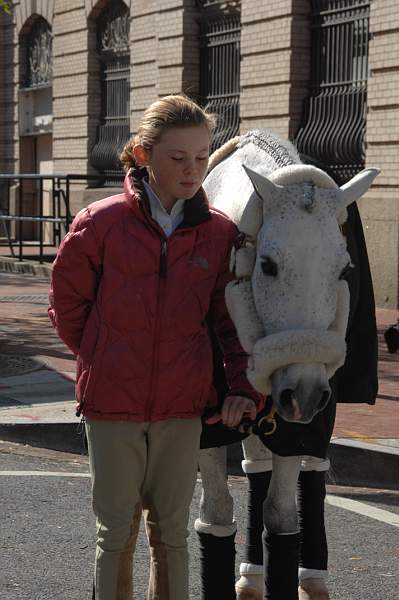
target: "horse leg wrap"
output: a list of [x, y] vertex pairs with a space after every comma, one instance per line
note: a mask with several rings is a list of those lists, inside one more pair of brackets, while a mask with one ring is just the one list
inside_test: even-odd
[[263, 504], [268, 492], [272, 471], [253, 473], [247, 473], [248, 482], [249, 482], [247, 519], [246, 544], [245, 552], [247, 563], [258, 565], [263, 565], [263, 548], [262, 541], [263, 519]]
[[235, 587], [235, 533], [229, 536], [221, 537], [206, 533], [197, 532], [200, 546], [201, 574], [202, 591], [201, 600], [236, 600]]
[[237, 600], [262, 600], [263, 596], [264, 579], [263, 572], [263, 565], [257, 565], [249, 563], [240, 563], [240, 578], [236, 583], [235, 587], [236, 591]]
[[312, 571], [321, 571], [321, 574], [315, 573], [316, 576], [323, 576], [323, 572], [327, 572], [328, 552], [324, 520], [324, 504], [326, 492], [325, 483], [325, 471], [301, 471], [299, 478], [299, 515], [301, 535], [300, 579], [301, 573], [305, 574], [308, 569], [310, 575]]
[[288, 534], [275, 534], [264, 531], [263, 534], [265, 590], [264, 600], [298, 600], [298, 568], [300, 537], [300, 533]]

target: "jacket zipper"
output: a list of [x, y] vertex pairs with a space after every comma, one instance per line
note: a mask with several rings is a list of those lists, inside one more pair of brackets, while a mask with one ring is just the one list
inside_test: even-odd
[[147, 402], [146, 421], [150, 421], [155, 394], [157, 386], [156, 375], [158, 370], [159, 348], [159, 336], [161, 325], [161, 317], [160, 313], [163, 305], [161, 302], [161, 298], [163, 295], [166, 284], [167, 270], [167, 240], [162, 238], [161, 243], [159, 266], [159, 278], [156, 309], [156, 317], [154, 330], [153, 347], [153, 357], [151, 373], [151, 384], [148, 403]]

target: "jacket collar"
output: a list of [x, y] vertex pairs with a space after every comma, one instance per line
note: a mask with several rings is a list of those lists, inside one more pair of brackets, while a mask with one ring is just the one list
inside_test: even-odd
[[[127, 203], [134, 212], [136, 216], [143, 218], [147, 215], [151, 214], [149, 202], [145, 188], [143, 184], [143, 179], [147, 177], [147, 172], [145, 168], [131, 168], [127, 174], [124, 181], [124, 190]], [[195, 195], [184, 203], [183, 221], [178, 228], [189, 227], [193, 227], [211, 219], [208, 200], [205, 191], [201, 187]]]

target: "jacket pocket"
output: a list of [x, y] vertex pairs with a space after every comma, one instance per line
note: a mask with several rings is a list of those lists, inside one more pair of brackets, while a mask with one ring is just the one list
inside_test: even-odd
[[[101, 369], [102, 359], [108, 335], [108, 331], [106, 325], [101, 323], [99, 332], [92, 360], [90, 365], [86, 372], [86, 381], [79, 382], [79, 386], [81, 391], [80, 396], [80, 405], [81, 409], [85, 404], [93, 404], [92, 397], [94, 393], [99, 374], [101, 373]], [[84, 378], [85, 372], [82, 372], [82, 379]]]

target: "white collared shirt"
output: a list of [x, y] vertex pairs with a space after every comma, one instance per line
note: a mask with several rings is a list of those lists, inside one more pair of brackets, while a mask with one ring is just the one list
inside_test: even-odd
[[170, 213], [168, 213], [157, 195], [147, 181], [143, 180], [144, 186], [147, 193], [150, 205], [151, 213], [152, 218], [159, 224], [164, 231], [166, 236], [169, 237], [174, 230], [178, 227], [183, 220], [184, 214], [184, 199], [178, 199], [173, 206]]

